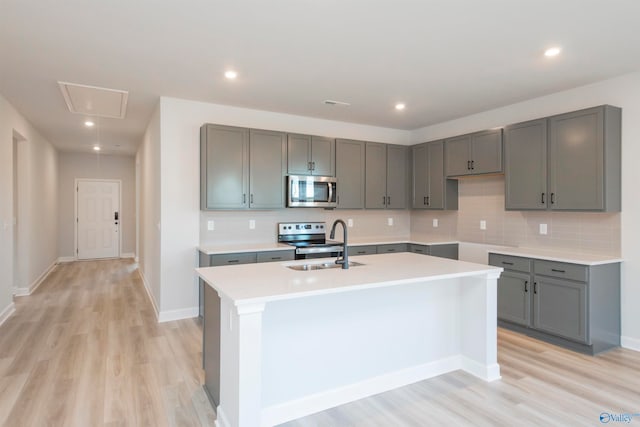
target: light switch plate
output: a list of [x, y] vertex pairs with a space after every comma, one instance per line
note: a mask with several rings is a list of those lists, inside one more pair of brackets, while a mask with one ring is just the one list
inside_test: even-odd
[[394, 225], [394, 221], [393, 217], [389, 217], [387, 220], [387, 222], [388, 226], [392, 226]]
[[249, 229], [254, 229], [256, 228], [256, 224], [255, 220], [251, 219], [253, 220], [249, 220]]
[[539, 227], [539, 234], [543, 235], [547, 235], [548, 231], [547, 224], [540, 224]]
[[439, 222], [437, 218], [435, 218], [432, 220], [433, 228], [437, 228], [439, 226]]
[[349, 227], [353, 227], [354, 223], [353, 224], [353, 219], [349, 218], [347, 221], [348, 228]]
[[486, 224], [486, 220], [481, 220], [480, 223], [480, 229], [482, 230], [486, 230], [487, 226]]
[[214, 220], [208, 220], [207, 223], [207, 230], [210, 231], [214, 231], [215, 229], [215, 227]]

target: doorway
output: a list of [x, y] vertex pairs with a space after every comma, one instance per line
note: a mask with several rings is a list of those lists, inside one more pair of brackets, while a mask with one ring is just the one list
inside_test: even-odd
[[90, 259], [115, 258], [119, 257], [121, 252], [120, 224], [122, 219], [120, 215], [121, 197], [121, 180], [106, 180], [76, 179], [75, 183], [76, 187], [76, 228], [76, 250], [77, 258], [81, 260]]

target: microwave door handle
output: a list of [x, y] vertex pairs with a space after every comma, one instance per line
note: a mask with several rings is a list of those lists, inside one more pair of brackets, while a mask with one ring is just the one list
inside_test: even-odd
[[331, 182], [329, 182], [327, 183], [328, 187], [328, 202], [332, 202], [333, 190], [333, 186]]

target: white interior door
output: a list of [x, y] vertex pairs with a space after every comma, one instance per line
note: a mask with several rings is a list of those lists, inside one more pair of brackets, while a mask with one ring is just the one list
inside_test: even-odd
[[115, 181], [101, 181], [79, 180], [77, 187], [77, 253], [78, 259], [94, 259], [119, 257], [120, 247], [119, 231], [120, 223], [120, 206], [120, 183]]

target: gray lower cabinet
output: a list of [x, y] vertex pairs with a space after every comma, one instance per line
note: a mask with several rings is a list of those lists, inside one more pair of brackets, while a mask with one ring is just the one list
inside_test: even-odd
[[534, 259], [497, 254], [490, 254], [488, 263], [505, 269], [498, 282], [498, 319], [500, 325], [575, 350], [591, 354], [595, 354], [620, 345], [620, 264], [616, 263], [592, 266]]
[[415, 253], [434, 256], [437, 257], [458, 260], [458, 249], [459, 245], [456, 243], [453, 244], [436, 244], [432, 245], [410, 244], [408, 246], [408, 251]]
[[503, 171], [502, 154], [503, 149], [502, 142], [502, 129], [493, 129], [447, 139], [445, 141], [445, 173], [446, 177], [485, 174], [492, 173], [500, 173]]
[[349, 246], [348, 249], [348, 255], [350, 256], [365, 255], [377, 254], [377, 246], [375, 245], [364, 245], [362, 246]]
[[444, 173], [444, 141], [434, 141], [412, 147], [412, 186], [413, 190], [412, 199], [412, 208], [417, 209], [435, 209], [458, 210], [458, 180], [446, 179]]
[[338, 182], [337, 191], [337, 208], [344, 209], [360, 209], [365, 207], [365, 142], [352, 140], [338, 139], [336, 142], [336, 177]]
[[294, 250], [283, 250], [281, 251], [270, 251], [258, 252], [256, 258], [257, 263], [270, 262], [278, 262], [285, 261], [294, 260], [295, 255]]
[[380, 254], [386, 253], [407, 252], [408, 250], [408, 244], [404, 243], [400, 243], [396, 244], [391, 244], [377, 245], [377, 253]]
[[201, 210], [224, 209], [246, 209], [248, 205], [249, 171], [249, 129], [218, 125], [206, 124], [201, 127], [200, 157], [201, 161], [200, 169], [201, 173]]
[[365, 207], [369, 209], [402, 209], [407, 207], [408, 169], [408, 150], [407, 146], [401, 146], [368, 142], [366, 146], [365, 165]]
[[286, 133], [251, 129], [250, 134], [250, 164], [249, 187], [250, 191], [249, 200], [249, 207], [259, 209], [271, 209], [284, 208], [286, 201], [285, 195], [286, 155]]
[[287, 154], [288, 174], [293, 175], [304, 175], [335, 176], [335, 139], [324, 137], [305, 135], [287, 134]]

